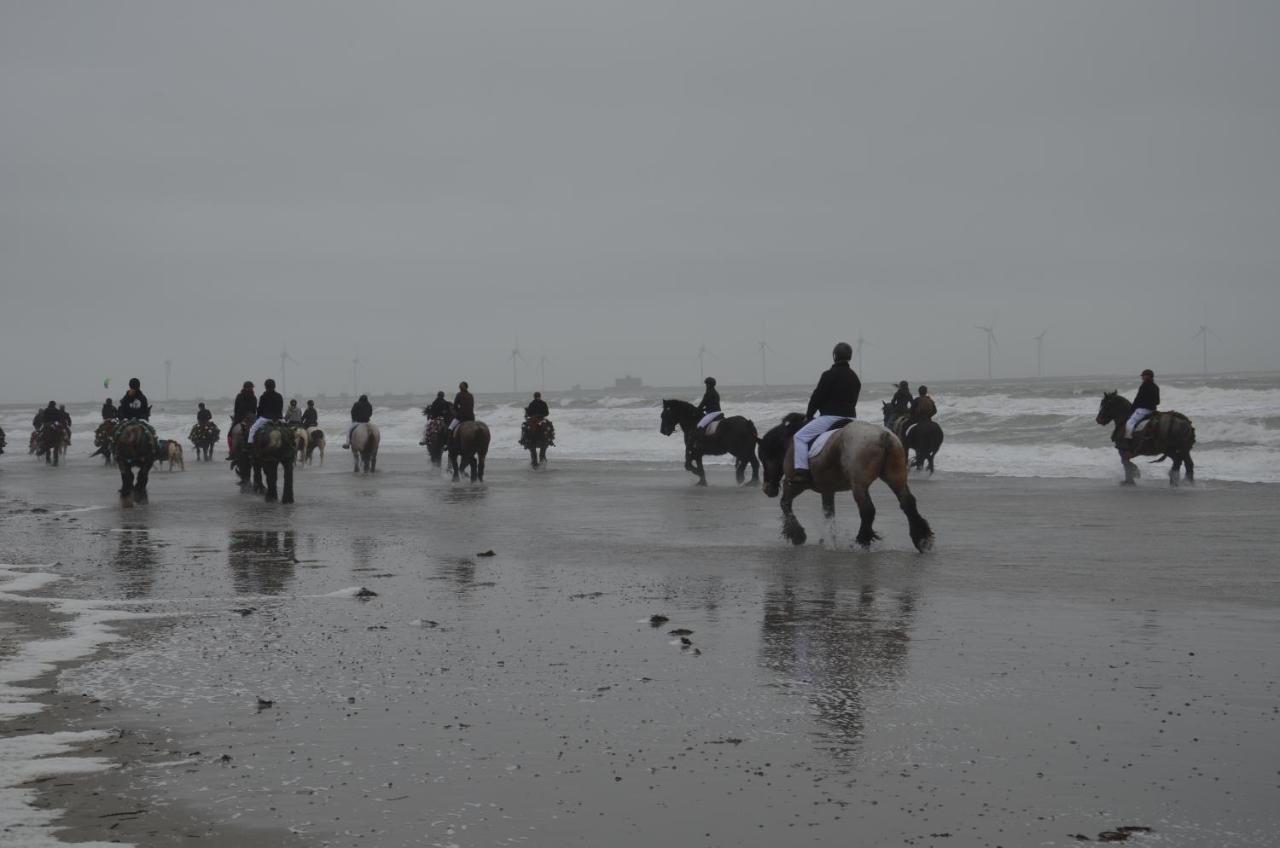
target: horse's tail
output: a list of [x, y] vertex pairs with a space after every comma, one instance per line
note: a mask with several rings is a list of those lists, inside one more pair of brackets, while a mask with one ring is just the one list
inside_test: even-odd
[[1168, 458], [1168, 454], [1166, 453], [1155, 459], [1150, 461], [1149, 464], [1157, 464], [1162, 462]]
[[882, 455], [880, 467], [877, 476], [883, 479], [892, 450], [895, 437], [888, 429], [882, 431], [880, 438], [880, 443], [882, 450]]

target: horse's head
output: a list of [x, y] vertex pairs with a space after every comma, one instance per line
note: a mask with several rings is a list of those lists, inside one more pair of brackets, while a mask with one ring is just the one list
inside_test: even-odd
[[887, 427], [891, 425], [893, 414], [893, 406], [888, 402], [882, 401], [882, 412], [884, 424]]
[[1095, 421], [1101, 426], [1105, 426], [1111, 423], [1117, 416], [1117, 406], [1116, 402], [1120, 400], [1118, 391], [1113, 391], [1109, 392], [1104, 392]]
[[758, 452], [763, 468], [763, 491], [766, 496], [772, 498], [779, 494], [784, 469], [787, 450], [794, 435], [805, 423], [804, 416], [798, 413], [789, 413], [781, 423], [768, 431], [759, 441]]
[[671, 400], [664, 399], [660, 422], [660, 431], [662, 435], [669, 436], [673, 433], [678, 423], [676, 409]]

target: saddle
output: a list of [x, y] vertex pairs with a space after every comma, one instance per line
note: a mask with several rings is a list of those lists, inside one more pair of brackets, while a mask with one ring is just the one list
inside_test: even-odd
[[849, 418], [842, 418], [833, 423], [829, 429], [818, 435], [809, 447], [809, 458], [812, 459], [819, 455], [832, 438], [834, 434], [838, 432], [855, 419]]
[[703, 430], [703, 436], [707, 438], [714, 437], [724, 419], [722, 418], [718, 418], [709, 423]]

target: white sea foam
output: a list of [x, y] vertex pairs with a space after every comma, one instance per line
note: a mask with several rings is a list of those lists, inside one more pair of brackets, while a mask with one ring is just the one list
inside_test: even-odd
[[[64, 663], [91, 656], [103, 645], [121, 638], [107, 623], [142, 616], [138, 614], [103, 608], [105, 602], [31, 596], [23, 593], [41, 590], [62, 578], [47, 570], [53, 566], [0, 564], [0, 602], [45, 605], [53, 612], [68, 616], [63, 636], [22, 642], [0, 660], [0, 723], [43, 711], [44, 705], [32, 699], [44, 690], [19, 685], [39, 678]], [[100, 758], [67, 756], [76, 746], [105, 737], [105, 730], [74, 733], [29, 734], [0, 739], [0, 821], [4, 821], [4, 830], [0, 830], [0, 842], [12, 837], [12, 844], [28, 846], [63, 845], [55, 838], [52, 826], [60, 811], [32, 807], [35, 790], [21, 786], [34, 779], [51, 775], [97, 771], [112, 767], [110, 762]], [[78, 843], [85, 845], [104, 845], [110, 843]]]
[[[1121, 388], [1131, 395], [1136, 380], [1091, 379], [933, 384], [932, 389], [946, 437], [938, 462], [939, 470], [982, 474], [1043, 477], [1082, 476], [1099, 478], [1115, 476], [1117, 463], [1108, 430], [1094, 421], [1102, 391]], [[1191, 417], [1197, 429], [1197, 477], [1248, 482], [1280, 482], [1280, 374], [1210, 377], [1209, 379], [1169, 378], [1162, 383], [1162, 408], [1179, 410]], [[695, 390], [645, 390], [624, 394], [547, 392], [558, 437], [549, 458], [666, 463], [681, 461], [681, 436], [663, 437], [657, 432], [662, 397], [683, 395], [696, 400]], [[727, 414], [742, 414], [754, 420], [762, 433], [789, 412], [805, 410], [807, 387], [751, 388], [722, 387]], [[381, 428], [384, 452], [425, 454], [418, 446], [424, 423], [420, 401], [401, 398], [386, 403], [375, 397], [374, 419]], [[523, 408], [528, 395], [480, 395], [476, 412], [492, 429], [491, 458], [524, 458], [518, 443]], [[156, 411], [152, 420], [162, 436], [184, 439], [194, 419], [191, 409]], [[319, 401], [321, 427], [338, 439], [347, 427], [349, 402]], [[862, 419], [880, 421], [880, 402], [892, 393], [887, 383], [865, 384], [858, 409]], [[0, 410], [0, 422], [9, 432], [11, 452], [24, 440], [33, 410]], [[78, 412], [73, 458], [90, 453], [96, 408]], [[225, 427], [225, 411], [214, 406], [221, 426]]]

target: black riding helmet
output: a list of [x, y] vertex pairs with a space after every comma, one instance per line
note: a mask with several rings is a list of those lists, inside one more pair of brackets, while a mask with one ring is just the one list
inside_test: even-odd
[[921, 395], [926, 395], [928, 391], [927, 386], [923, 385], [918, 386], [918, 393]]
[[909, 385], [908, 381], [903, 380], [897, 384], [898, 388], [909, 389]]
[[710, 387], [714, 387], [716, 384], [716, 379], [713, 377], [707, 377], [703, 380], [705, 384]]
[[130, 389], [140, 390], [141, 384], [138, 378], [135, 377], [130, 379], [128, 384]]
[[268, 390], [274, 390], [275, 386], [274, 379], [269, 378], [264, 381], [264, 388]]
[[845, 342], [841, 342], [836, 344], [833, 350], [833, 361], [838, 362], [843, 361], [847, 362], [851, 360], [853, 356], [853, 349], [851, 345]]

